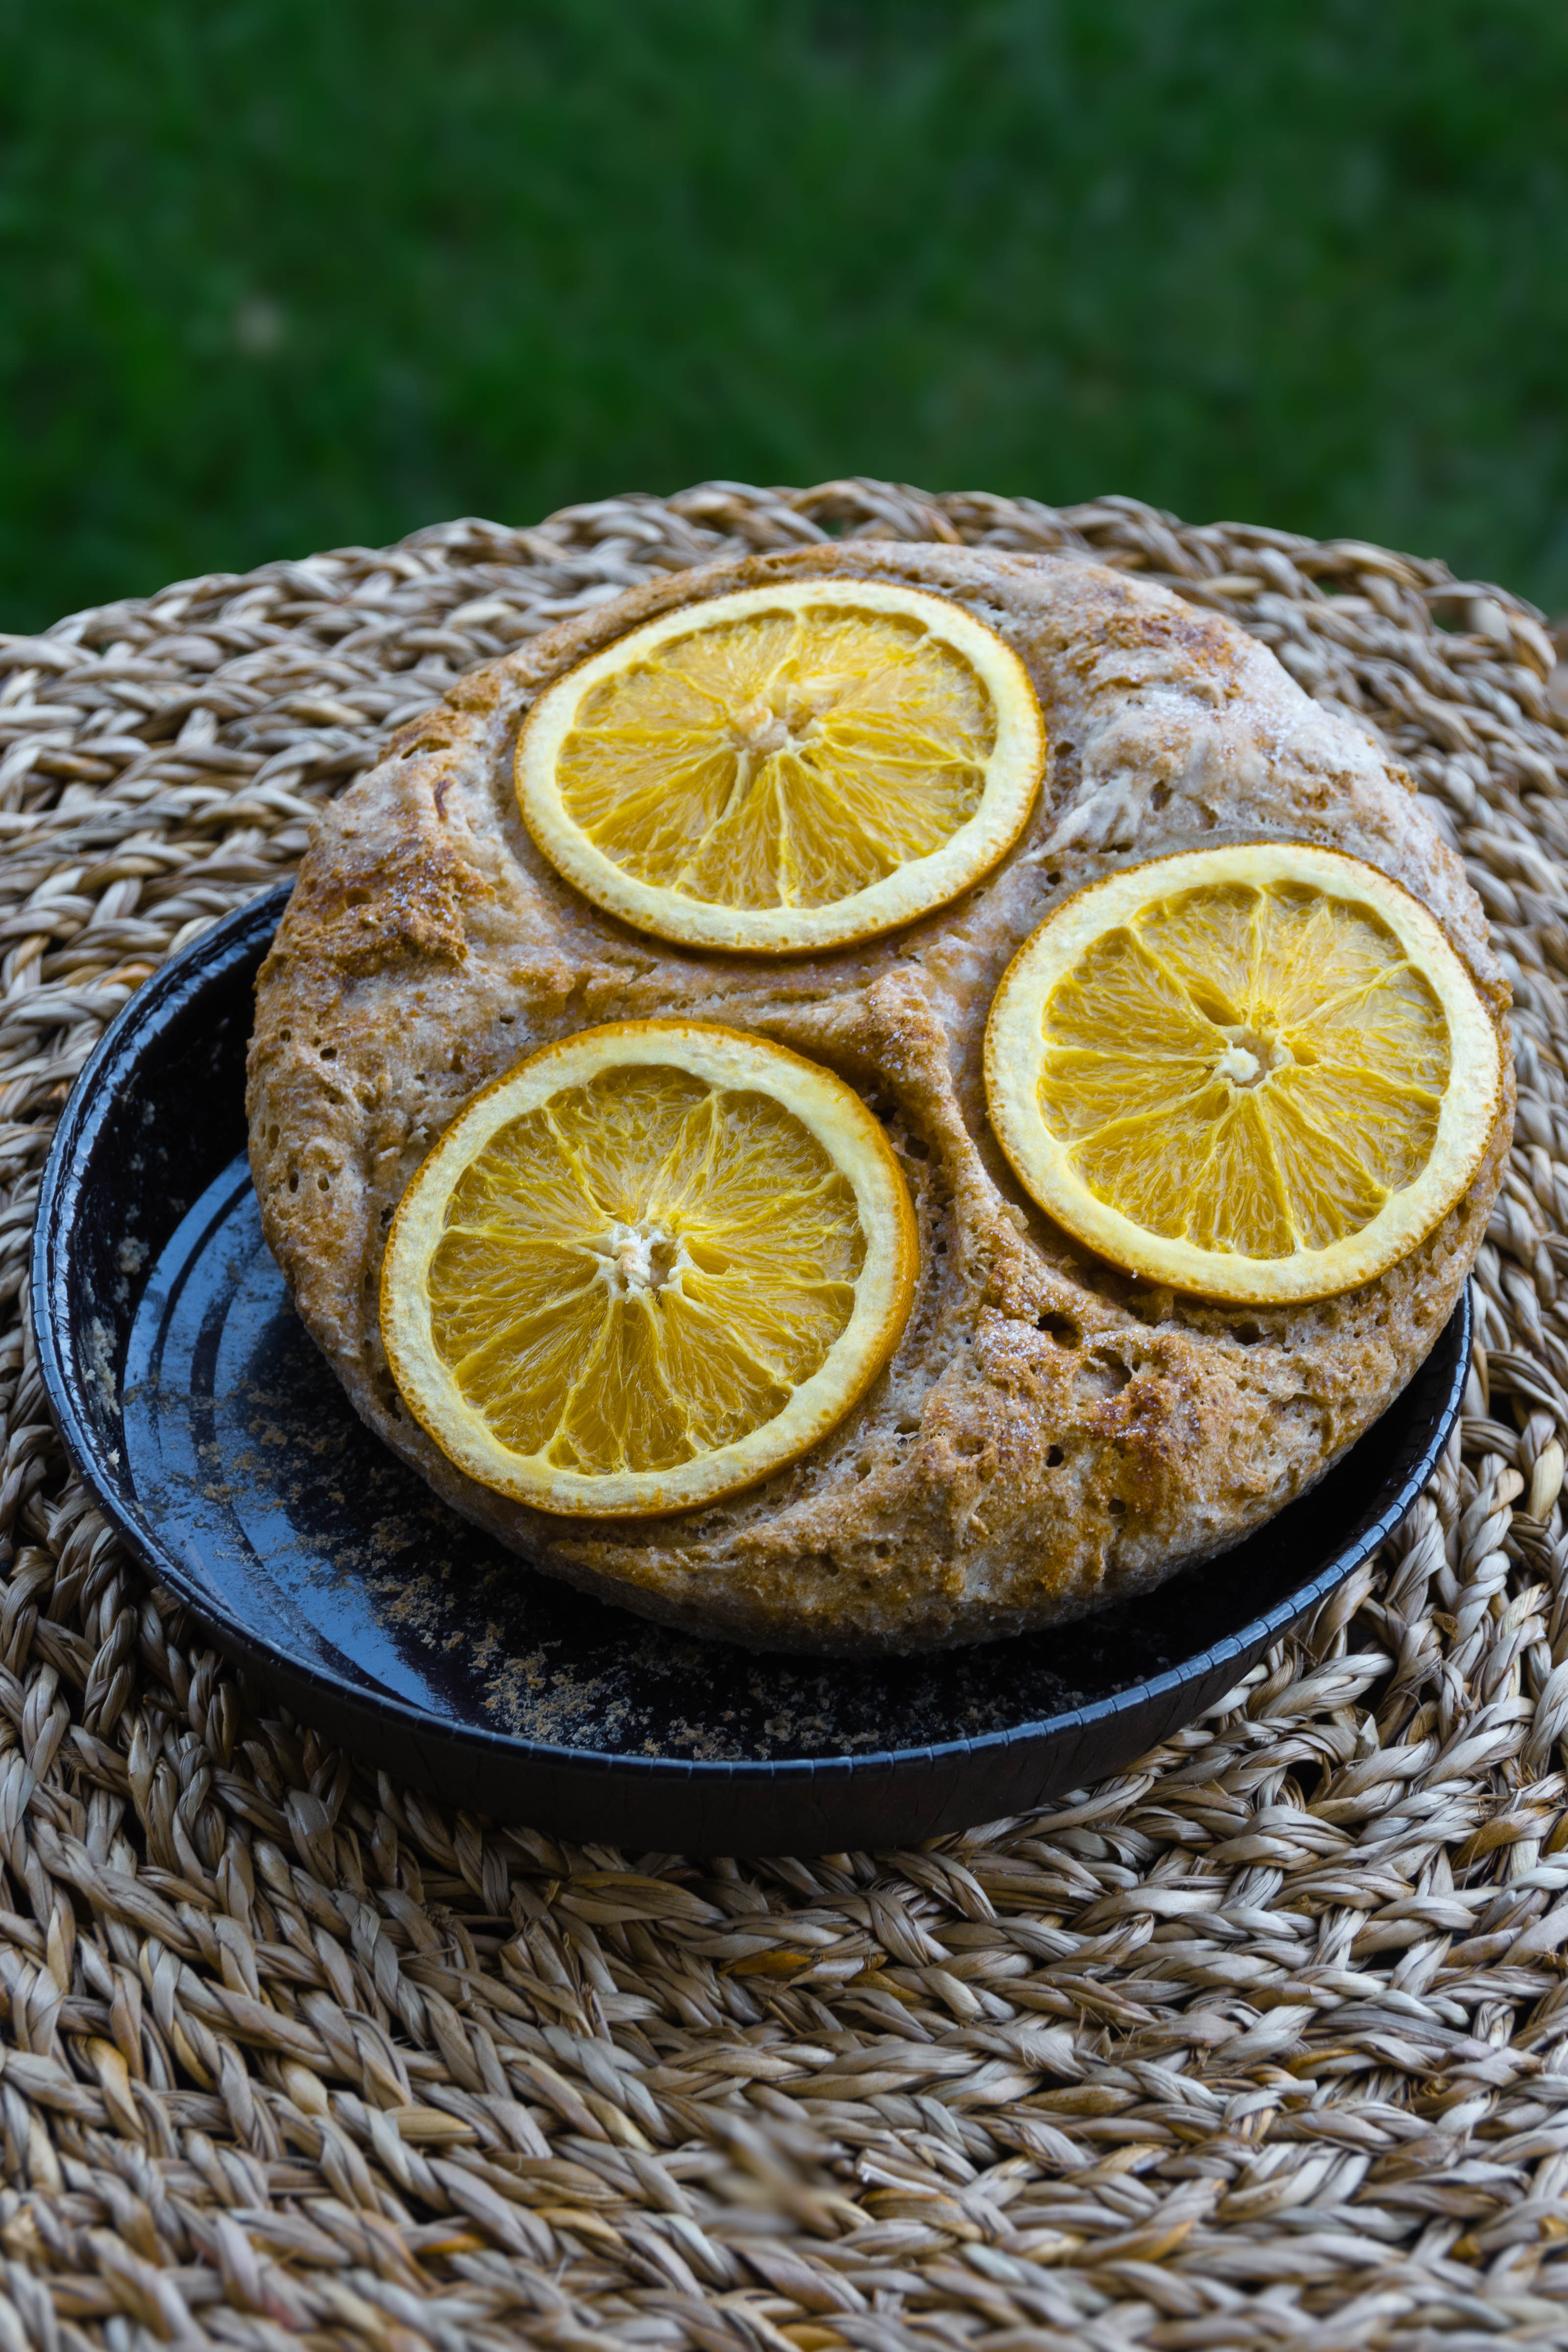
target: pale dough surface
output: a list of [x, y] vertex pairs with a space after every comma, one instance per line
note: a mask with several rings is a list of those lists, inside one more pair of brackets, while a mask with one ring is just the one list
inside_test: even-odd
[[[1363, 1290], [1304, 1308], [1222, 1310], [1135, 1284], [1079, 1252], [1021, 1194], [988, 1133], [981, 1053], [991, 995], [1015, 950], [1061, 894], [1121, 863], [1233, 838], [1300, 837], [1352, 852], [1404, 883], [1441, 919], [1501, 1024], [1508, 1000], [1478, 900], [1407, 782], [1356, 726], [1318, 707], [1245, 632], [1156, 588], [1081, 560], [860, 541], [679, 573], [595, 610], [467, 678], [322, 816], [258, 988], [248, 1099], [252, 1163], [267, 1235], [306, 1322], [367, 1423], [448, 1501], [545, 1570], [656, 1618], [767, 1647], [863, 1652], [952, 1644], [1062, 1619], [1225, 1549], [1300, 1493], [1373, 1421], [1432, 1347], [1480, 1244], [1506, 1154], [1511, 1096], [1474, 1186], [1423, 1246]], [[864, 1091], [900, 1151], [920, 1216], [922, 1263], [915, 1307], [895, 1360], [859, 1408], [803, 1462], [733, 1501], [640, 1526], [552, 1519], [505, 1502], [457, 1473], [402, 1409], [383, 1358], [375, 1310], [384, 1235], [401, 1192], [437, 1136], [476, 1088], [542, 1043], [597, 1022], [677, 1015], [753, 1029], [833, 1066]], [[801, 574], [908, 581], [956, 599], [1015, 646], [1041, 696], [1051, 754], [1037, 813], [1009, 858], [956, 905], [886, 940], [805, 961], [684, 953], [602, 916], [553, 874], [520, 822], [511, 779], [518, 726], [541, 687], [614, 637], [679, 604]]]

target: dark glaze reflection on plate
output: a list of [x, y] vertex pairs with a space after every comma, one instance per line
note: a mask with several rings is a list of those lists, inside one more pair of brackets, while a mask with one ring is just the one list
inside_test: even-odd
[[637, 1850], [805, 1852], [896, 1845], [1017, 1811], [1120, 1769], [1221, 1696], [1268, 1646], [1373, 1552], [1425, 1486], [1457, 1417], [1470, 1347], [1468, 1300], [1389, 1412], [1319, 1486], [1228, 1555], [1067, 1628], [914, 1659], [853, 1663], [747, 1652], [664, 1630], [539, 1575], [450, 1511], [363, 1426], [297, 1317], [262, 1237], [245, 1155], [243, 1073], [253, 979], [287, 897], [277, 890], [203, 935], [142, 990], [114, 1024], [73, 1093], [47, 1164], [34, 1253], [33, 1307], [42, 1375], [68, 1451], [101, 1506], [142, 1559], [189, 1605], [217, 1643], [297, 1715], [354, 1753], [463, 1807]]

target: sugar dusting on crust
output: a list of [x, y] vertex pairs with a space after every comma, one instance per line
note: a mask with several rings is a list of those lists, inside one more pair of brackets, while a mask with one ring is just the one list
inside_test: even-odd
[[[685, 572], [598, 608], [468, 679], [321, 819], [293, 900], [259, 982], [249, 1089], [252, 1160], [267, 1234], [308, 1324], [367, 1422], [458, 1507], [545, 1569], [666, 1622], [768, 1646], [852, 1652], [945, 1645], [1060, 1620], [1228, 1547], [1310, 1485], [1372, 1422], [1433, 1345], [1479, 1246], [1508, 1144], [1506, 1114], [1473, 1189], [1419, 1249], [1363, 1291], [1301, 1308], [1224, 1310], [1139, 1285], [1079, 1253], [1022, 1195], [987, 1131], [980, 1056], [989, 1001], [1011, 955], [1058, 897], [1120, 864], [1230, 838], [1300, 837], [1362, 856], [1415, 891], [1443, 922], [1500, 1021], [1507, 998], [1478, 902], [1419, 803], [1364, 734], [1316, 705], [1246, 633], [1159, 590], [1079, 560], [866, 541]], [[900, 1352], [864, 1403], [802, 1464], [733, 1501], [640, 1528], [552, 1520], [504, 1502], [457, 1474], [403, 1412], [382, 1357], [374, 1307], [385, 1224], [423, 1153], [474, 1089], [538, 1045], [599, 1020], [676, 1015], [719, 1020], [773, 1037], [839, 1069], [883, 1120], [918, 1205], [922, 1274]], [[904, 580], [957, 598], [1014, 644], [1040, 692], [1052, 747], [1046, 785], [1030, 827], [1000, 868], [957, 904], [886, 941], [788, 961], [689, 953], [637, 935], [581, 900], [542, 860], [518, 819], [510, 774], [518, 724], [541, 686], [620, 634], [677, 604], [804, 572]]]

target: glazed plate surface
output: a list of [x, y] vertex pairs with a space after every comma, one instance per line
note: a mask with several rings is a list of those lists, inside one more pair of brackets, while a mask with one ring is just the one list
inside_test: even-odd
[[354, 1753], [460, 1807], [635, 1851], [807, 1853], [894, 1846], [1020, 1811], [1118, 1769], [1208, 1706], [1378, 1546], [1426, 1484], [1458, 1415], [1470, 1347], [1467, 1301], [1399, 1400], [1321, 1485], [1222, 1559], [1068, 1628], [923, 1659], [867, 1664], [758, 1654], [665, 1631], [538, 1575], [447, 1508], [362, 1425], [299, 1320], [263, 1240], [245, 1154], [244, 1071], [253, 981], [288, 896], [283, 888], [240, 909], [170, 961], [125, 1007], [79, 1079], [57, 1134], [43, 1187], [33, 1267], [34, 1330], [51, 1407], [75, 1465], [134, 1552], [279, 1701]]

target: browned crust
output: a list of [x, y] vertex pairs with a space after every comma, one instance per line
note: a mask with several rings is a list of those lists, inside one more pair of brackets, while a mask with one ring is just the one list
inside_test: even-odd
[[[1154, 589], [1077, 560], [863, 541], [676, 574], [581, 617], [466, 680], [321, 819], [290, 908], [259, 981], [249, 1092], [253, 1166], [268, 1237], [308, 1323], [365, 1419], [456, 1507], [555, 1574], [666, 1621], [765, 1645], [847, 1651], [937, 1646], [1064, 1618], [1224, 1549], [1283, 1507], [1368, 1426], [1433, 1345], [1479, 1249], [1507, 1151], [1513, 1086], [1474, 1187], [1421, 1248], [1362, 1292], [1302, 1308], [1227, 1311], [1139, 1286], [1078, 1252], [1021, 1194], [987, 1132], [980, 1050], [989, 999], [1010, 955], [1059, 895], [1118, 864], [1226, 838], [1306, 837], [1367, 857], [1417, 893], [1445, 924], [1502, 1025], [1507, 995], [1474, 894], [1400, 772], [1352, 725], [1318, 709], [1246, 633]], [[384, 1366], [374, 1308], [385, 1223], [432, 1139], [476, 1088], [537, 1045], [597, 1020], [666, 1016], [715, 1019], [773, 1036], [843, 1071], [885, 1116], [921, 1220], [921, 1282], [903, 1344], [865, 1402], [806, 1461], [732, 1501], [646, 1527], [559, 1521], [506, 1503], [459, 1475], [402, 1411]], [[585, 904], [541, 859], [517, 817], [510, 763], [520, 719], [544, 682], [671, 605], [801, 572], [900, 578], [954, 596], [1010, 637], [1042, 694], [1053, 758], [1040, 807], [1009, 858], [954, 908], [868, 947], [787, 961], [685, 952], [637, 935]]]

